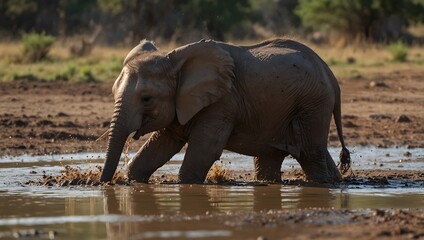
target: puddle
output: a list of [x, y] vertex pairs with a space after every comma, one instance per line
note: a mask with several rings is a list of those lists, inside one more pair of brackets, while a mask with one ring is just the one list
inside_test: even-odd
[[[34, 238], [84, 239], [91, 238], [116, 239], [221, 239], [250, 238], [255, 239], [263, 233], [269, 233], [273, 231], [285, 232], [281, 229], [236, 228], [217, 215], [241, 212], [255, 212], [279, 210], [292, 210], [316, 208], [336, 209], [403, 208], [424, 208], [424, 181], [405, 181], [397, 179], [387, 179], [388, 184], [364, 184], [360, 181], [356, 184], [345, 184], [332, 188], [299, 186], [279, 184], [265, 186], [246, 183], [239, 186], [207, 185], [145, 184], [136, 184], [132, 186], [114, 186], [98, 187], [82, 186], [62, 187], [30, 186], [21, 184], [26, 181], [40, 179], [45, 172], [51, 175], [59, 174], [65, 164], [87, 170], [103, 163], [104, 154], [96, 153], [58, 155], [6, 157], [0, 158], [0, 238], [8, 238], [28, 236]], [[358, 170], [376, 169], [387, 170], [417, 170], [424, 169], [424, 149], [413, 149], [395, 148], [381, 149], [369, 147], [352, 149], [353, 169]], [[220, 163], [225, 169], [254, 172], [252, 158], [232, 153], [224, 153]], [[176, 174], [183, 158], [183, 154], [177, 154], [171, 161], [154, 174]], [[299, 165], [292, 159], [286, 159], [281, 170], [299, 169]], [[339, 149], [330, 149], [333, 158], [337, 159]]]

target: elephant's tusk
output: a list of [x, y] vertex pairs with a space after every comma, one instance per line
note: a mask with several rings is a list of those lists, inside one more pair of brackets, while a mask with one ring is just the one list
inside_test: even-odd
[[112, 130], [109, 129], [105, 131], [100, 137], [95, 140], [96, 142], [101, 141], [105, 139], [106, 139], [106, 138], [110, 132]]
[[[106, 130], [100, 137], [99, 137], [94, 141], [98, 142], [104, 140], [105, 140], [105, 137], [106, 139], [109, 133], [110, 133], [111, 129]], [[128, 136], [130, 137], [128, 137], [126, 142], [129, 142], [130, 139], [133, 138], [134, 134], [135, 136], [135, 132], [132, 133]]]

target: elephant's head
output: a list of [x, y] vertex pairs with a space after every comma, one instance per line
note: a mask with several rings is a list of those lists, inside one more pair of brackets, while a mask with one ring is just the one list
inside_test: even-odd
[[115, 173], [125, 143], [129, 135], [135, 132], [133, 138], [137, 139], [144, 134], [164, 128], [173, 122], [177, 117], [179, 124], [184, 125], [198, 112], [203, 108], [219, 100], [222, 96], [230, 91], [233, 85], [232, 80], [234, 76], [233, 71], [234, 65], [233, 60], [228, 52], [218, 47], [214, 41], [201, 41], [178, 48], [168, 53], [161, 53], [151, 42], [143, 41], [128, 53], [124, 61], [123, 68], [115, 82], [112, 89], [115, 101], [115, 107], [110, 126], [105, 165], [100, 180], [102, 182], [110, 181]]

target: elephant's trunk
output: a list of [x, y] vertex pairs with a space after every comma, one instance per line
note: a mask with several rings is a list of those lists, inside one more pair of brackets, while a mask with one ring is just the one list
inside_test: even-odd
[[125, 145], [127, 139], [130, 133], [126, 124], [126, 117], [125, 111], [122, 110], [122, 105], [119, 101], [115, 105], [115, 111], [112, 118], [110, 128], [109, 138], [107, 147], [106, 158], [100, 181], [105, 182], [111, 181], [117, 168], [120, 158], [122, 152]]

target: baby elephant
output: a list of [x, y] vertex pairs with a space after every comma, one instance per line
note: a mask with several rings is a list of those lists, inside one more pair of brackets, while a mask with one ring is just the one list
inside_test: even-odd
[[275, 39], [249, 46], [240, 46], [209, 40], [204, 40], [183, 46], [167, 53], [161, 52], [149, 41], [143, 41], [128, 53], [124, 61], [122, 70], [115, 82], [112, 89], [115, 101], [114, 113], [110, 125], [106, 160], [101, 177], [102, 182], [111, 180], [116, 170], [126, 140], [131, 133], [135, 140], [146, 133], [154, 132], [129, 163], [128, 176], [130, 180], [147, 182], [152, 174], [163, 165], [187, 143], [188, 147], [179, 174], [180, 183], [203, 183], [212, 164], [219, 159], [224, 149], [247, 155], [254, 156], [255, 176], [257, 180], [272, 181], [281, 181], [281, 165], [285, 157], [290, 154], [299, 162], [308, 180], [319, 182], [336, 182], [341, 180], [341, 175], [327, 149], [327, 140], [331, 119], [333, 114], [342, 148], [341, 157], [342, 165], [348, 166], [350, 159], [349, 152], [345, 146], [342, 133], [340, 89], [336, 79], [326, 63], [309, 48], [293, 40], [281, 39]]

